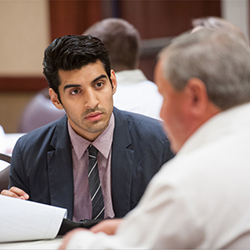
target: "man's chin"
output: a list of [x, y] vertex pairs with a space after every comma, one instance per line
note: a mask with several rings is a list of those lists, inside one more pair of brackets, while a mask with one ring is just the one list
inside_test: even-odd
[[108, 124], [109, 123], [105, 124], [104, 123], [104, 122], [99, 121], [95, 121], [91, 123], [93, 124], [86, 129], [87, 132], [95, 134], [96, 133], [100, 133], [102, 132], [107, 128]]

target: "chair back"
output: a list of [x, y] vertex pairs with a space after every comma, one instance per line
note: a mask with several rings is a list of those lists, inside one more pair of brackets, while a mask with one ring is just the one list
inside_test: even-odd
[[44, 89], [44, 90], [38, 92], [34, 97], [27, 105], [21, 117], [18, 127], [18, 133], [27, 133], [37, 128], [54, 121], [64, 116], [66, 111], [62, 110], [58, 110], [52, 103], [48, 94], [48, 89]]

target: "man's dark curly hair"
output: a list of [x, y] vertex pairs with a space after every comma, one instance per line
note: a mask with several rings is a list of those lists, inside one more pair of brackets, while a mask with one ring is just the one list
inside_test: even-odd
[[111, 77], [111, 70], [109, 52], [102, 42], [97, 38], [90, 36], [67, 35], [62, 37], [56, 38], [46, 49], [44, 53], [43, 68], [43, 72], [48, 82], [50, 88], [52, 88], [58, 96], [60, 101], [60, 98], [58, 88], [60, 84], [60, 79], [58, 73], [59, 69], [67, 71], [78, 69], [89, 64], [94, 63], [99, 59], [102, 63], [104, 68], [109, 78], [112, 86]]

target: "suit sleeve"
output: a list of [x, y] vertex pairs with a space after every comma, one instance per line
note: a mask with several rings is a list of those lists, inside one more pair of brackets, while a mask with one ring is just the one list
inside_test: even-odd
[[10, 172], [10, 177], [9, 188], [13, 186], [17, 187], [23, 190], [27, 193], [30, 194], [30, 191], [28, 185], [28, 178], [26, 173], [25, 168], [22, 157], [22, 153], [20, 147], [20, 141], [18, 140], [15, 146], [12, 154]]

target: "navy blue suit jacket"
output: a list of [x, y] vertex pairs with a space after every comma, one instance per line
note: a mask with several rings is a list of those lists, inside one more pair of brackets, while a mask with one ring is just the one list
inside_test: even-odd
[[[54, 122], [37, 129], [22, 137], [17, 142], [13, 151], [10, 172], [10, 183], [9, 187], [14, 186], [21, 188], [30, 195], [30, 200], [62, 207], [68, 209], [68, 218], [72, 219], [73, 215], [74, 197], [74, 191], [71, 148], [67, 125], [67, 117], [66, 116]], [[147, 185], [150, 180], [163, 164], [173, 157], [169, 144], [161, 125], [159, 121], [141, 115], [118, 110], [114, 107], [115, 126], [112, 147], [111, 170], [111, 187], [113, 207], [115, 213], [115, 217], [122, 217], [136, 206], [144, 192]]]

